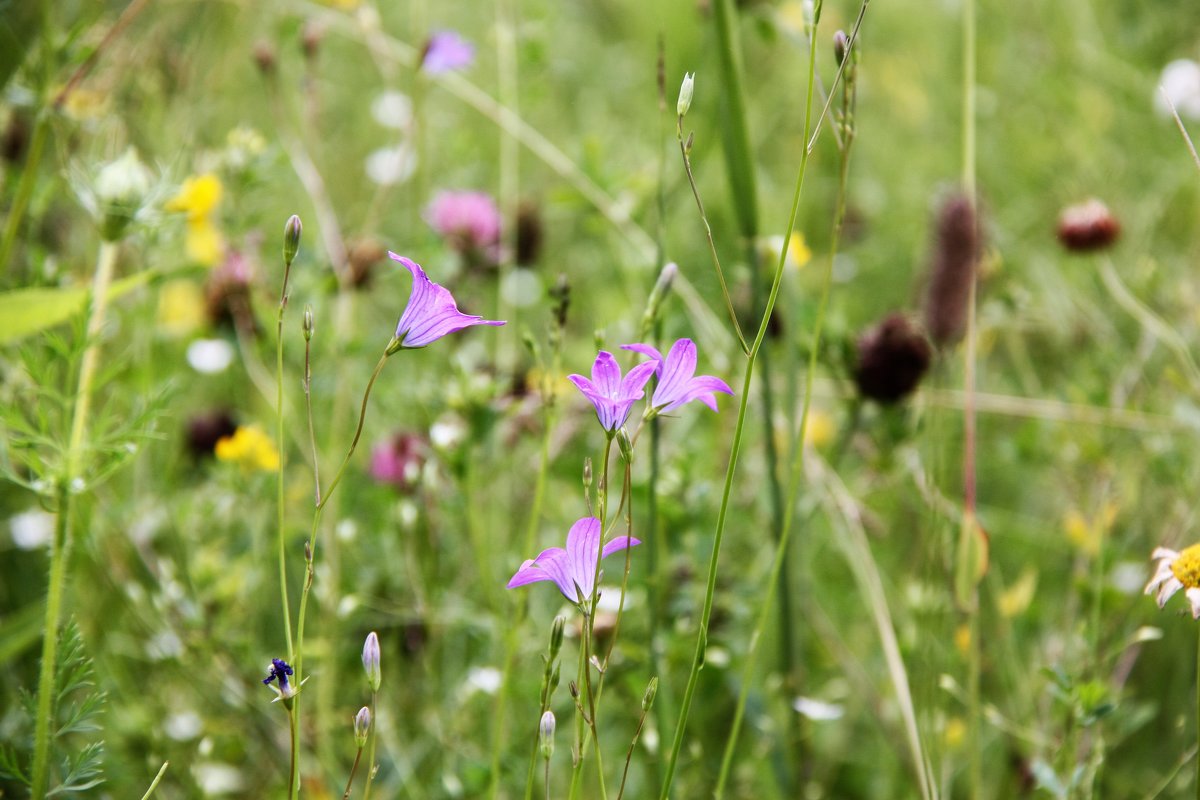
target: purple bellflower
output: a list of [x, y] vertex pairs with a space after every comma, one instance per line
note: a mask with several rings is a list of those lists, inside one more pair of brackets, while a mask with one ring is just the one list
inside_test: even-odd
[[622, 378], [621, 370], [614, 356], [606, 351], [600, 351], [593, 365], [591, 380], [579, 374], [572, 374], [568, 377], [594, 406], [601, 425], [610, 435], [622, 427], [627, 419], [633, 404], [644, 396], [643, 387], [657, 368], [657, 362], [651, 361], [637, 365]]
[[655, 415], [669, 412], [693, 400], [699, 400], [714, 411], [718, 410], [715, 394], [717, 392], [733, 395], [733, 390], [721, 379], [706, 375], [696, 376], [697, 348], [692, 340], [684, 338], [676, 341], [665, 359], [657, 349], [647, 344], [623, 344], [622, 349], [638, 352], [653, 359], [659, 379], [649, 406], [648, 415]]
[[501, 326], [506, 322], [485, 320], [481, 317], [460, 313], [452, 294], [443, 287], [431, 281], [420, 266], [411, 260], [389, 251], [388, 255], [409, 270], [413, 277], [413, 287], [408, 303], [399, 320], [394, 337], [386, 351], [390, 355], [401, 349], [413, 349], [422, 347], [448, 334], [476, 325]]
[[[292, 686], [287, 678], [294, 674], [294, 670], [285, 660], [275, 658], [268, 669], [268, 676], [262, 682], [274, 691], [277, 696], [272, 702], [280, 700], [288, 701], [296, 695], [299, 690], [299, 686]], [[279, 682], [277, 687], [270, 685], [275, 681]]]
[[[594, 589], [601, 534], [600, 521], [594, 517], [585, 517], [578, 520], [571, 528], [568, 534], [565, 549], [556, 547], [544, 550], [534, 559], [525, 561], [508, 583], [506, 588], [513, 588], [541, 581], [553, 581], [565, 597], [574, 604], [590, 599]], [[602, 558], [639, 544], [640, 540], [624, 535], [603, 546]]]
[[420, 66], [427, 74], [436, 75], [468, 67], [473, 63], [475, 50], [474, 46], [454, 31], [440, 31], [433, 34], [426, 45]]

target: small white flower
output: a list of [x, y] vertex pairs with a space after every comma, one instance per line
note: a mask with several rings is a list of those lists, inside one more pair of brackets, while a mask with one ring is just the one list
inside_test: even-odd
[[33, 550], [47, 546], [52, 542], [55, 518], [53, 514], [40, 509], [34, 508], [16, 515], [9, 519], [13, 543], [20, 550]]
[[190, 344], [187, 351], [187, 360], [191, 367], [202, 374], [215, 374], [224, 371], [233, 362], [235, 354], [232, 346], [223, 339], [198, 339]]
[[1168, 599], [1181, 589], [1185, 589], [1185, 595], [1189, 602], [1193, 618], [1200, 619], [1200, 545], [1192, 545], [1181, 552], [1162, 547], [1155, 548], [1151, 558], [1158, 560], [1154, 573], [1145, 589], [1145, 594], [1154, 594], [1159, 607], [1163, 608]]
[[367, 157], [365, 165], [366, 174], [374, 183], [384, 186], [394, 185], [408, 180], [416, 169], [416, 153], [408, 144], [402, 143], [396, 146], [377, 149]]
[[1187, 59], [1178, 59], [1169, 63], [1164, 67], [1159, 80], [1159, 87], [1155, 91], [1155, 106], [1158, 112], [1167, 118], [1171, 116], [1170, 105], [1174, 106], [1181, 118], [1190, 119], [1200, 119], [1200, 63]]
[[805, 697], [797, 697], [792, 704], [794, 710], [806, 717], [815, 721], [830, 721], [839, 719], [845, 714], [842, 706], [825, 702], [817, 699]]
[[380, 125], [389, 128], [399, 130], [407, 129], [412, 119], [412, 102], [408, 96], [398, 91], [390, 90], [382, 93], [376, 97], [371, 106], [371, 114]]

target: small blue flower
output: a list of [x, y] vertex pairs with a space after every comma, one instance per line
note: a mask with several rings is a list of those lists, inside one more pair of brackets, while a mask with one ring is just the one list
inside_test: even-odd
[[[294, 674], [294, 670], [285, 660], [274, 658], [268, 670], [268, 676], [262, 682], [274, 691], [277, 695], [275, 702], [281, 699], [288, 700], [296, 695], [300, 687], [293, 687], [287, 677]], [[270, 686], [277, 679], [278, 686]]]

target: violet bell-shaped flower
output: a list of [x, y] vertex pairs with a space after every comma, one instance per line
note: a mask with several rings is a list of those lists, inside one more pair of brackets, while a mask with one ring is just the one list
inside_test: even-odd
[[610, 435], [622, 427], [627, 419], [633, 404], [644, 396], [643, 387], [657, 368], [657, 362], [651, 361], [637, 365], [622, 378], [621, 370], [614, 356], [606, 351], [600, 351], [593, 365], [591, 380], [579, 374], [572, 374], [568, 377], [594, 406], [601, 425]]
[[[506, 585], [509, 589], [541, 581], [553, 581], [563, 595], [572, 603], [581, 603], [590, 599], [595, 587], [597, 560], [600, 550], [601, 527], [600, 520], [594, 517], [584, 517], [575, 522], [568, 534], [565, 548], [554, 547], [544, 550], [534, 559], [525, 561]], [[621, 536], [603, 546], [602, 558], [639, 544], [640, 540], [627, 536]]]
[[715, 396], [717, 392], [733, 395], [733, 390], [722, 380], [713, 376], [704, 375], [696, 376], [697, 350], [695, 343], [690, 339], [685, 338], [675, 341], [666, 358], [653, 346], [642, 343], [623, 345], [622, 349], [638, 352], [653, 359], [659, 380], [647, 410], [647, 417], [669, 412], [693, 400], [699, 400], [715, 412], [718, 408]]
[[389, 251], [388, 256], [403, 265], [413, 275], [413, 287], [408, 303], [399, 320], [394, 337], [387, 347], [387, 354], [391, 355], [400, 350], [420, 348], [448, 334], [476, 325], [502, 326], [506, 322], [486, 320], [481, 317], [460, 313], [451, 292], [430, 280], [420, 265], [409, 259]]

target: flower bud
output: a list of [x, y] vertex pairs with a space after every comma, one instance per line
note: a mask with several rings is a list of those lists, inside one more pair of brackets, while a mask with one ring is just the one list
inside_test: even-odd
[[357, 746], [361, 748], [366, 745], [372, 722], [372, 716], [369, 708], [364, 705], [358, 712], [354, 718], [353, 724], [354, 734]]
[[550, 642], [550, 658], [552, 659], [556, 657], [563, 643], [566, 618], [560, 615], [556, 616], [552, 624], [552, 630]]
[[116, 241], [120, 239], [131, 221], [135, 218], [151, 188], [153, 177], [149, 170], [140, 160], [135, 149], [131, 147], [119, 158], [104, 165], [96, 176], [94, 187], [103, 238], [108, 241]]
[[539, 744], [542, 756], [548, 760], [552, 756], [554, 748], [554, 737], [556, 726], [556, 718], [552, 711], [547, 710], [542, 716], [539, 725]]
[[310, 304], [306, 304], [304, 310], [302, 326], [305, 340], [310, 341], [314, 331], [314, 317], [312, 308]]
[[681, 117], [685, 116], [689, 109], [693, 98], [694, 90], [694, 73], [685, 73], [680, 90], [677, 103], [677, 115]]
[[381, 656], [379, 640], [377, 635], [373, 630], [367, 637], [364, 644], [362, 655], [362, 660], [369, 685], [373, 692], [378, 692], [381, 682], [381, 675], [380, 660]]
[[652, 677], [644, 693], [641, 704], [642, 711], [648, 712], [652, 706], [655, 698], [658, 686], [658, 677]]
[[848, 38], [846, 34], [843, 30], [839, 30], [834, 34], [833, 41], [833, 46], [836, 63], [839, 67], [844, 62], [846, 55], [848, 42]]
[[285, 263], [290, 266], [294, 259], [298, 251], [302, 230], [302, 224], [300, 218], [296, 215], [292, 215], [285, 224], [283, 254]]

